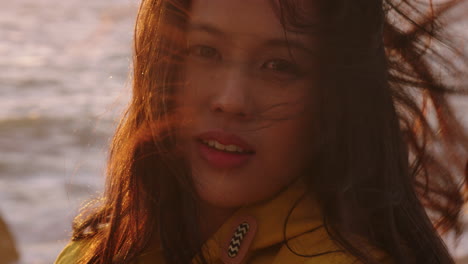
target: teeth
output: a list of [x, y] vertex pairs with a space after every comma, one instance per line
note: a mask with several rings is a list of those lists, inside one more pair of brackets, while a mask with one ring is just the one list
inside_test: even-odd
[[245, 151], [241, 148], [235, 145], [224, 145], [214, 140], [203, 140], [203, 143], [207, 145], [216, 149], [229, 152], [233, 152], [244, 153]]
[[225, 146], [216, 141], [215, 142], [215, 146], [213, 146], [217, 149], [221, 150], [225, 150]]
[[237, 147], [233, 145], [229, 145], [225, 147], [225, 150], [230, 151], [232, 152], [237, 151]]

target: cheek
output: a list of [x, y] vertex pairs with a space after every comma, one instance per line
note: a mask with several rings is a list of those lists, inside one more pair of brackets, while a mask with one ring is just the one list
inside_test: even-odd
[[287, 120], [278, 122], [277, 124], [271, 127], [271, 131], [265, 135], [262, 141], [264, 145], [263, 149], [265, 153], [261, 164], [265, 169], [265, 173], [260, 175], [260, 186], [270, 186], [264, 190], [265, 199], [272, 196], [294, 180], [303, 175], [308, 165], [312, 151], [311, 140], [312, 134], [308, 127], [306, 117], [301, 115], [301, 116]]
[[278, 172], [275, 176], [280, 177], [290, 178], [300, 174], [307, 164], [312, 151], [312, 132], [306, 116], [302, 115], [289, 120], [279, 121], [276, 125], [272, 125], [270, 133], [266, 133], [263, 141], [265, 152], [265, 164], [271, 164]]
[[184, 88], [183, 88], [185, 92], [194, 95], [200, 95], [208, 92], [212, 87], [215, 80], [219, 74], [219, 69], [210, 66], [210, 67], [191, 62], [188, 62], [185, 66], [185, 77], [184, 75], [185, 83]]
[[209, 91], [203, 87], [204, 80], [192, 80], [190, 81], [185, 81], [184, 85], [179, 86], [175, 93], [174, 98], [175, 110], [178, 120], [184, 125], [183, 129], [189, 129], [199, 123], [202, 117], [200, 114], [204, 109], [204, 107], [207, 107], [207, 100]]
[[269, 132], [267, 128], [261, 141], [262, 145], [261, 149], [263, 152], [261, 156], [259, 154], [258, 171], [254, 176], [256, 179], [252, 181], [248, 187], [252, 193], [251, 197], [260, 200], [268, 199], [273, 196], [296, 179], [304, 175], [308, 167], [313, 147], [311, 144], [312, 133], [308, 128], [305, 118], [302, 117], [279, 122], [271, 127]]

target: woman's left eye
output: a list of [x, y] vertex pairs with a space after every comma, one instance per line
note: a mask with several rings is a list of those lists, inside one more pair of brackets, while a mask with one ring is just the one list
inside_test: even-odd
[[261, 67], [268, 70], [272, 70], [281, 73], [289, 74], [293, 74], [297, 75], [300, 72], [298, 67], [296, 64], [283, 59], [273, 59], [266, 62]]

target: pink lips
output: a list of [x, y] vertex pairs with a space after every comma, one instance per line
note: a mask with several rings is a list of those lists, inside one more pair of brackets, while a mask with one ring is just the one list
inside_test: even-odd
[[[233, 134], [228, 133], [221, 131], [211, 131], [201, 134], [196, 137], [197, 141], [197, 146], [199, 150], [201, 157], [211, 165], [216, 168], [225, 169], [229, 169], [241, 166], [247, 162], [255, 153], [254, 149], [249, 144], [239, 137]], [[224, 145], [235, 145], [243, 149], [247, 153], [232, 153], [216, 149], [212, 147], [208, 146], [202, 142], [204, 140], [214, 140]]]

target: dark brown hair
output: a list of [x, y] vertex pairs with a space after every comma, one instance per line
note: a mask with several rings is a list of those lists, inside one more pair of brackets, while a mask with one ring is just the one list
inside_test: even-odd
[[[463, 87], [454, 82], [466, 65], [466, 59], [442, 33], [441, 17], [455, 8], [458, 0], [436, 5], [429, 0], [424, 4], [419, 1], [318, 0], [313, 3], [319, 11], [314, 19], [300, 8], [298, 0], [272, 1], [287, 32], [298, 31], [320, 35], [320, 52], [316, 59], [320, 64], [316, 108], [315, 156], [310, 157], [312, 166], [305, 177], [309, 190], [315, 194], [323, 212], [325, 225], [331, 236], [346, 250], [366, 263], [378, 263], [352, 239], [356, 235], [363, 237], [371, 244], [385, 251], [398, 263], [454, 263], [437, 231], [453, 230], [460, 235], [461, 229], [459, 218], [464, 201], [463, 193], [468, 145], [468, 139], [447, 100], [447, 95], [467, 94]], [[184, 53], [184, 28], [189, 18], [190, 0], [142, 0], [135, 30], [133, 97], [113, 139], [108, 165], [106, 190], [102, 198], [90, 203], [75, 220], [73, 240], [84, 240], [87, 246], [80, 263], [129, 263], [154, 243], [162, 245], [167, 263], [188, 263], [201, 249], [197, 225], [196, 195], [183, 156], [179, 154], [174, 131], [183, 128], [177, 121], [171, 96], [182, 83], [180, 68]]]

